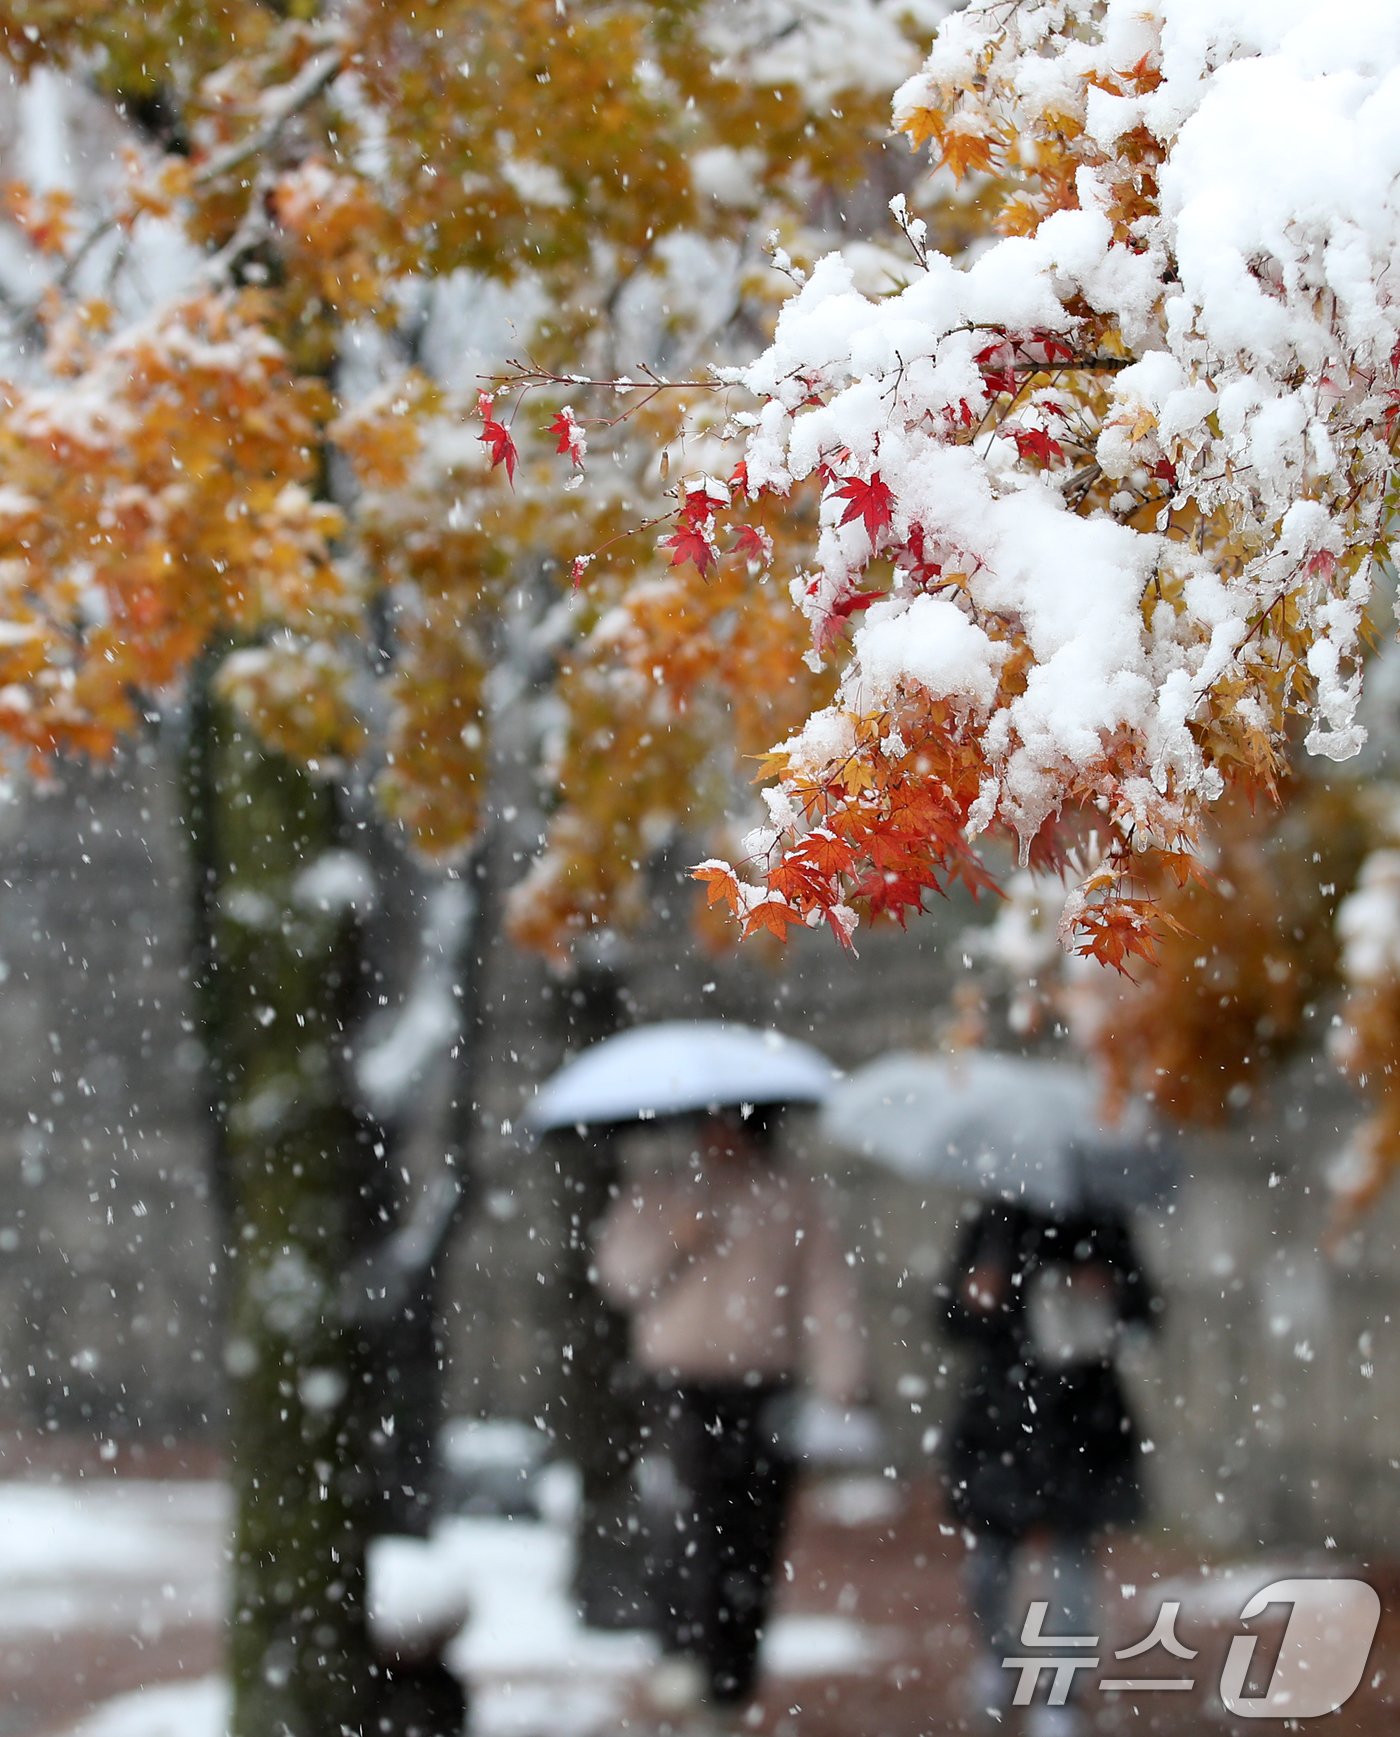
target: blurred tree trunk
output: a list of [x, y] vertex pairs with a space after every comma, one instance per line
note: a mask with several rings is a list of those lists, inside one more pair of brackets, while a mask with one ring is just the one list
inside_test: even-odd
[[235, 1509], [230, 1659], [233, 1699], [230, 1737], [333, 1737], [361, 1729], [377, 1695], [366, 1629], [365, 1559], [373, 1497], [367, 1438], [365, 1345], [341, 1307], [343, 1275], [364, 1249], [385, 1185], [384, 1148], [347, 1087], [347, 1035], [360, 972], [353, 859], [343, 855], [336, 789], [252, 739], [222, 704], [201, 687], [192, 706], [188, 789], [200, 924], [198, 986], [213, 1095], [216, 1189], [222, 1222], [230, 1460]]
[[[466, 1720], [465, 1694], [432, 1647], [411, 1657], [376, 1657], [365, 1623], [366, 1553], [374, 1536], [429, 1531], [444, 1370], [439, 1298], [446, 1252], [469, 1204], [471, 1073], [457, 1075], [450, 1115], [448, 1164], [406, 1204], [395, 1158], [419, 1102], [412, 1092], [386, 1126], [369, 1112], [353, 1077], [353, 1047], [374, 994], [362, 917], [371, 897], [387, 896], [393, 867], [349, 852], [342, 791], [252, 738], [201, 679], [193, 688], [186, 763], [187, 820], [195, 874], [195, 978], [207, 1057], [214, 1194], [225, 1260], [222, 1282], [235, 1532], [230, 1668], [235, 1698], [230, 1737], [342, 1737], [345, 1729], [388, 1737], [457, 1737]], [[464, 1024], [473, 1019], [480, 974], [473, 966], [486, 913], [478, 891], [445, 968], [463, 988]]]

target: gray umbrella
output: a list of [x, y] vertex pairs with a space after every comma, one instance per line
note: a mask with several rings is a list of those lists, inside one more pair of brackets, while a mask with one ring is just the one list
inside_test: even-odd
[[975, 1051], [947, 1058], [896, 1052], [855, 1071], [835, 1086], [822, 1109], [821, 1130], [836, 1144], [880, 1162], [913, 1180], [943, 1185], [1060, 1214], [1163, 1204], [1175, 1190], [1177, 1171], [1173, 1146], [1138, 1107], [1116, 1127], [1100, 1118], [1097, 1087], [1087, 1072], [1064, 1064]]

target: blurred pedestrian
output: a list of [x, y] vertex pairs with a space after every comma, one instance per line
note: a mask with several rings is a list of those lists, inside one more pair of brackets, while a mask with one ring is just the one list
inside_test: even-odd
[[700, 1123], [693, 1162], [682, 1173], [656, 1174], [623, 1191], [601, 1226], [597, 1248], [598, 1277], [606, 1296], [630, 1313], [632, 1357], [647, 1382], [675, 1489], [675, 1520], [654, 1540], [653, 1605], [664, 1657], [652, 1683], [658, 1711], [677, 1714], [693, 1707], [721, 1719], [748, 1703], [756, 1688], [760, 1645], [771, 1602], [776, 1564], [794, 1485], [792, 1424], [799, 1382], [839, 1405], [855, 1404], [863, 1389], [864, 1356], [856, 1276], [812, 1181], [787, 1172], [778, 1160], [771, 1117], [711, 1114]]
[[[1131, 1523], [1142, 1513], [1141, 1435], [1123, 1393], [1115, 1360], [1124, 1327], [1152, 1327], [1159, 1306], [1123, 1216], [1111, 1210], [1052, 1219], [1018, 1205], [993, 1202], [982, 1205], [961, 1231], [939, 1301], [943, 1326], [971, 1352], [963, 1395], [949, 1434], [946, 1463], [949, 1502], [967, 1535], [966, 1586], [980, 1647], [968, 1687], [975, 1709], [999, 1718], [1016, 1684], [1001, 1660], [1024, 1651], [1012, 1599], [1018, 1551], [1034, 1533], [1042, 1538], [1052, 1580], [1046, 1634], [1097, 1634], [1095, 1535], [1106, 1528]], [[1081, 1729], [1073, 1701], [1061, 1708], [1038, 1702], [1028, 1711], [1027, 1737], [1059, 1737]]]

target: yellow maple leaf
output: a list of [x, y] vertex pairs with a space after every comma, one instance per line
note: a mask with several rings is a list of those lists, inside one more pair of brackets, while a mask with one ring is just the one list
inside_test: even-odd
[[903, 123], [901, 128], [909, 137], [911, 148], [917, 151], [931, 142], [941, 141], [947, 126], [947, 118], [943, 111], [930, 107], [916, 109]]
[[1135, 446], [1156, 430], [1158, 425], [1155, 415], [1144, 406], [1138, 405], [1131, 411], [1111, 420], [1109, 426], [1126, 428], [1129, 444]]

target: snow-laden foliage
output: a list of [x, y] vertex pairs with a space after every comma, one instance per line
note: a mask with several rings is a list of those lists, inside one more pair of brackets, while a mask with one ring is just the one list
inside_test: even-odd
[[[637, 431], [560, 509], [555, 471], [517, 448], [520, 400], [490, 391], [514, 354], [553, 369], [692, 373], [751, 354], [784, 288], [764, 262], [768, 235], [804, 257], [830, 244], [841, 210], [872, 195], [862, 183], [886, 124], [889, 84], [913, 71], [947, 0], [614, 0], [562, 9], [552, 0], [447, 0], [429, 10], [368, 0], [289, 14], [241, 0], [210, 20], [184, 0], [106, 11], [50, 0], [0, 17], [0, 137], [14, 137], [0, 215], [0, 736], [33, 751], [103, 753], [160, 707], [206, 650], [221, 659], [218, 685], [271, 746], [332, 773], [353, 761], [372, 770], [383, 809], [429, 854], [465, 854], [489, 826], [492, 768], [540, 728], [499, 666], [556, 664], [553, 761], [571, 804], [520, 905], [522, 930], [544, 945], [617, 915], [657, 838], [724, 813], [733, 778], [696, 776], [707, 755], [738, 763], [812, 709], [818, 688], [792, 686], [802, 630], [774, 586], [747, 638], [774, 650], [775, 678], [752, 681], [740, 655], [733, 680], [768, 702], [688, 708], [687, 694], [618, 680], [608, 634], [574, 650], [667, 560], [625, 532], [668, 502], [655, 462], [662, 404], [553, 391], [551, 450], [580, 482], [591, 437]], [[610, 542], [615, 556], [580, 596], [569, 590], [568, 556]], [[555, 576], [568, 602], [537, 636], [521, 618], [545, 614]], [[691, 615], [704, 634], [731, 605], [714, 594]]]
[[1386, 0], [994, 0], [949, 17], [922, 69], [895, 96], [896, 122], [947, 171], [975, 179], [1003, 234], [968, 260], [945, 258], [901, 201], [894, 211], [915, 257], [908, 284], [882, 296], [860, 292], [842, 255], [825, 258], [782, 312], [772, 344], [738, 378], [757, 397], [735, 500], [818, 490], [821, 527], [791, 594], [809, 622], [815, 655], [839, 665], [837, 696], [773, 754], [772, 824], [747, 840], [756, 886], [711, 863], [701, 872], [750, 929], [827, 921], [846, 939], [858, 910], [903, 914], [953, 877], [982, 881], [981, 838], [1003, 834], [1031, 864], [1073, 868], [1065, 932], [1110, 964], [1153, 949], [1154, 912], [1135, 875], [1143, 851], [1188, 865], [1205, 809], [1232, 783], [1271, 791], [1295, 717], [1312, 752], [1342, 759], [1363, 739], [1354, 718], [1365, 618], [1394, 503], [1394, 449], [1400, 398], [1400, 12]]

